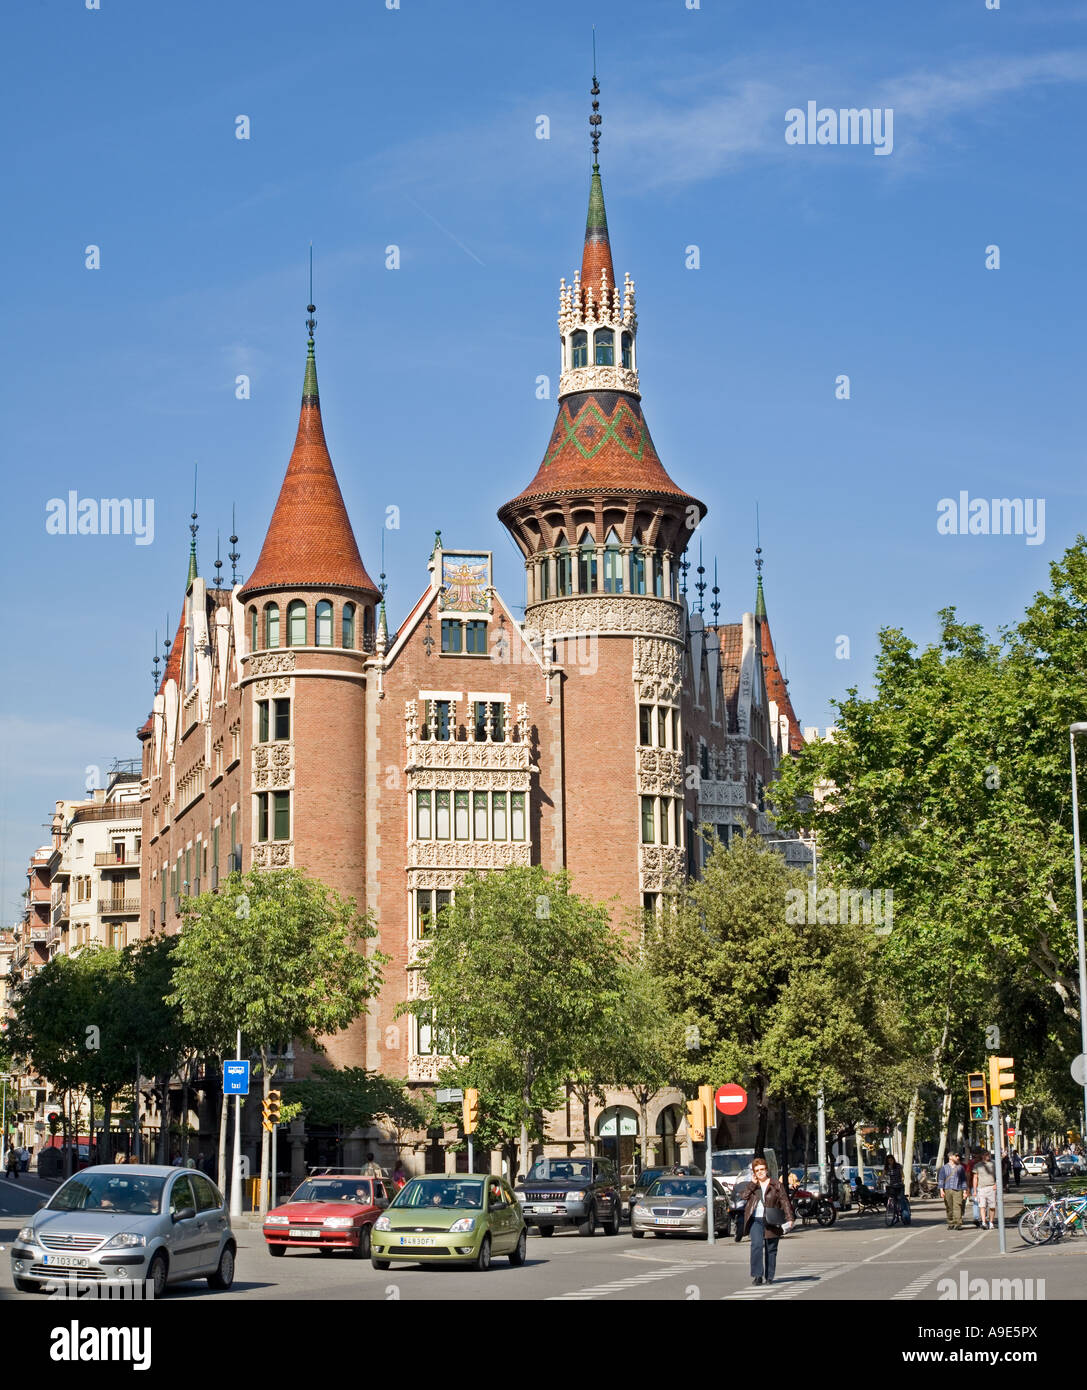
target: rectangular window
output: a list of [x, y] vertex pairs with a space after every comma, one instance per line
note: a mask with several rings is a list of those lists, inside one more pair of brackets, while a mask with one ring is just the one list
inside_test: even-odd
[[671, 815], [669, 798], [657, 798], [660, 836], [659, 842], [662, 846], [671, 843]]
[[656, 910], [656, 904], [657, 894], [653, 892], [647, 892], [643, 894], [643, 908], [645, 912], [655, 914]]
[[709, 779], [710, 774], [709, 759], [709, 750], [705, 743], [701, 743], [699, 751], [700, 767], [700, 774], [703, 779]]
[[275, 740], [288, 740], [290, 736], [290, 701], [287, 697], [274, 700], [274, 727], [273, 736]]
[[641, 832], [642, 842], [648, 844], [655, 843], [655, 823], [656, 819], [654, 798], [650, 796], [642, 796], [641, 801], [642, 827]]
[[459, 654], [462, 650], [462, 637], [463, 625], [459, 620], [443, 619], [441, 625], [441, 650], [443, 654]]
[[440, 700], [432, 702], [436, 721], [436, 738], [440, 741], [449, 741], [451, 737], [451, 702], [447, 700]]
[[663, 561], [660, 555], [655, 554], [652, 559], [653, 581], [653, 591], [656, 596], [663, 597]]
[[636, 548], [632, 555], [632, 591], [637, 594], [646, 594], [646, 564], [644, 551]]
[[269, 838], [268, 831], [268, 793], [257, 794], [257, 840], [265, 843]]
[[491, 739], [495, 742], [502, 742], [505, 738], [505, 711], [503, 702], [477, 702], [473, 703], [476, 742], [485, 742], [487, 735], [487, 720], [489, 712], [491, 727]]
[[678, 709], [673, 708], [672, 713], [672, 724], [673, 740], [672, 747], [677, 750], [681, 749], [680, 730], [680, 718]]
[[545, 558], [540, 564], [538, 569], [539, 577], [539, 592], [541, 598], [545, 599], [549, 597], [550, 585], [550, 564], [549, 560]]
[[161, 896], [161, 905], [160, 920], [164, 925], [166, 916], [167, 878], [167, 865], [163, 864], [160, 874]]
[[621, 552], [616, 548], [612, 546], [605, 549], [604, 562], [604, 591], [608, 593], [623, 593], [623, 557]]
[[517, 841], [524, 841], [526, 837], [526, 794], [522, 792], [513, 792], [511, 796], [512, 807], [511, 812], [511, 839]]
[[639, 741], [641, 746], [652, 746], [652, 721], [653, 707], [648, 705], [639, 705]]
[[432, 791], [417, 791], [416, 796], [416, 838], [422, 840], [428, 840], [432, 838]]
[[668, 721], [668, 710], [662, 706], [657, 706], [657, 746], [663, 748], [667, 746]]
[[683, 842], [682, 836], [683, 818], [683, 801], [677, 797], [673, 802], [675, 825], [675, 838], [674, 842], [676, 846], [681, 846]]
[[[230, 856], [231, 870], [241, 870], [240, 857], [240, 846], [238, 846], [237, 827], [237, 810], [232, 810], [230, 816]], [[238, 857], [235, 859], [236, 852]]]
[[219, 855], [220, 833], [220, 828], [218, 824], [212, 827], [212, 860], [213, 868], [218, 870], [220, 861]]
[[279, 840], [286, 840], [290, 838], [290, 792], [274, 792], [273, 796], [274, 802], [274, 839]]
[[435, 835], [438, 840], [450, 840], [450, 791], [439, 791], [435, 793], [436, 801], [435, 828]]
[[432, 890], [416, 890], [416, 908], [417, 936], [420, 938], [428, 936], [433, 926], [433, 895]]
[[488, 796], [486, 792], [475, 792], [473, 796], [473, 838], [477, 840], [485, 840], [489, 839], [488, 820]]
[[494, 839], [504, 841], [509, 838], [508, 833], [508, 792], [494, 792], [492, 796], [492, 833]]
[[190, 890], [193, 895], [199, 895], [201, 885], [202, 871], [202, 858], [204, 849], [201, 838], [198, 837], [196, 842], [195, 859], [195, 875]]
[[464, 840], [470, 838], [469, 821], [469, 793], [465, 791], [456, 791], [454, 795], [454, 817], [455, 839]]
[[191, 893], [192, 885], [192, 853], [191, 848], [185, 850], [184, 863], [184, 885], [186, 894]]
[[266, 700], [257, 701], [258, 725], [258, 741], [262, 743], [269, 741], [269, 702]]
[[452, 903], [454, 894], [452, 890], [435, 890], [435, 915], [434, 920], [437, 925], [441, 925], [443, 909]]
[[487, 655], [487, 622], [478, 620], [466, 622], [466, 651], [470, 654]]

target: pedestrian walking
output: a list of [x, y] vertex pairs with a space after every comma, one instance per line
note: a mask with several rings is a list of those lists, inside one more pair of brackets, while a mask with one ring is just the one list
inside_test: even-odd
[[28, 1172], [31, 1157], [30, 1150], [24, 1145], [19, 1149], [20, 1171], [24, 1173]]
[[1045, 1155], [1047, 1168], [1047, 1176], [1052, 1181], [1056, 1179], [1057, 1175], [1057, 1167], [1055, 1154], [1051, 1144], [1046, 1149]]
[[996, 1211], [996, 1167], [992, 1156], [986, 1151], [982, 1151], [973, 1171], [973, 1185], [977, 1206], [980, 1212], [980, 1224], [982, 1229], [993, 1230], [993, 1221]]
[[408, 1179], [402, 1159], [398, 1158], [391, 1174], [391, 1184], [397, 1192], [405, 1185]]
[[963, 1230], [963, 1201], [967, 1181], [965, 1168], [958, 1153], [950, 1153], [947, 1162], [938, 1170], [937, 1183], [940, 1197], [944, 1200], [948, 1230]]
[[1017, 1149], [1013, 1149], [1011, 1157], [1012, 1167], [1016, 1189], [1020, 1186], [1024, 1165], [1020, 1154]]
[[750, 1267], [753, 1285], [772, 1284], [775, 1276], [779, 1240], [782, 1233], [791, 1229], [793, 1222], [793, 1211], [785, 1188], [778, 1180], [769, 1178], [768, 1168], [764, 1159], [756, 1158], [752, 1165], [753, 1181], [745, 1203], [743, 1225], [744, 1232], [751, 1238]]
[[972, 1217], [975, 1227], [981, 1227], [980, 1205], [976, 1192], [976, 1186], [974, 1180], [974, 1171], [979, 1159], [979, 1154], [971, 1154], [969, 1161], [965, 1164], [966, 1172], [966, 1196], [963, 1201], [970, 1200], [972, 1207]]
[[380, 1167], [376, 1162], [374, 1153], [370, 1151], [366, 1155], [367, 1161], [363, 1168], [363, 1175], [367, 1176], [376, 1177], [382, 1176], [382, 1171]]
[[18, 1181], [19, 1171], [20, 1165], [18, 1151], [13, 1145], [7, 1151], [5, 1164], [8, 1177], [14, 1181]]

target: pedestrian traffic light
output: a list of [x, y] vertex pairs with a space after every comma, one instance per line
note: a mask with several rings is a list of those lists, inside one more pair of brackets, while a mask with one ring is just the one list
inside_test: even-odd
[[469, 1088], [464, 1091], [462, 1106], [462, 1122], [464, 1133], [468, 1135], [475, 1133], [479, 1123], [479, 1093], [477, 1089]]
[[695, 1098], [686, 1101], [687, 1124], [689, 1137], [692, 1142], [702, 1142], [705, 1137], [705, 1122], [702, 1098]]
[[985, 1074], [981, 1073], [970, 1073], [967, 1078], [969, 1114], [972, 1120], [983, 1120], [987, 1117], [988, 1099]]
[[1014, 1058], [1006, 1057], [990, 1056], [988, 1060], [989, 1066], [989, 1089], [992, 1105], [1000, 1105], [1003, 1101], [1014, 1099], [1016, 1094], [1014, 1072], [1010, 1069], [1014, 1068]]

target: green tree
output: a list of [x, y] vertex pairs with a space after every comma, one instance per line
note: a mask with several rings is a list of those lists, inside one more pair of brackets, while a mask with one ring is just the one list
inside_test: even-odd
[[[275, 1071], [273, 1057], [293, 1039], [321, 1051], [321, 1037], [340, 1032], [366, 1011], [368, 1002], [379, 990], [387, 957], [379, 953], [363, 954], [366, 941], [375, 934], [369, 917], [360, 915], [353, 900], [346, 900], [298, 870], [252, 870], [247, 875], [233, 874], [216, 891], [185, 900], [182, 910], [183, 924], [174, 958], [172, 1003], [178, 1005], [188, 1026], [204, 1038], [219, 1038], [226, 1047], [238, 1029], [259, 1049], [263, 1098], [267, 1098]], [[261, 1171], [261, 1212], [267, 1210], [268, 1132], [262, 1130]]]
[[587, 1040], [608, 1016], [622, 989], [623, 943], [611, 927], [606, 910], [573, 894], [566, 873], [550, 874], [538, 866], [515, 866], [491, 874], [469, 876], [444, 914], [441, 926], [426, 943], [419, 962], [428, 998], [401, 1005], [401, 1011], [434, 1017], [452, 1041], [448, 1044], [462, 1062], [480, 1070], [481, 1109], [516, 1109], [520, 1143], [519, 1169], [527, 1169], [529, 1135], [544, 1097], [555, 1094], [567, 1077], [578, 1070]]
[[425, 1121], [423, 1106], [407, 1093], [406, 1083], [359, 1067], [335, 1068], [316, 1066], [312, 1077], [283, 1083], [283, 1093], [287, 1100], [300, 1103], [302, 1112], [310, 1124], [337, 1128], [341, 1138], [354, 1129], [369, 1127], [377, 1119], [386, 1119], [399, 1132], [408, 1128], [417, 1128]]

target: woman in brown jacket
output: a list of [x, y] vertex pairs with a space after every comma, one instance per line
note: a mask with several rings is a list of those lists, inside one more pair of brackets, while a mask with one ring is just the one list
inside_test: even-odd
[[770, 1178], [765, 1160], [757, 1157], [752, 1163], [753, 1181], [745, 1203], [744, 1216], [744, 1230], [751, 1238], [750, 1267], [753, 1284], [772, 1283], [775, 1275], [778, 1243], [782, 1231], [791, 1229], [793, 1214], [787, 1191], [778, 1180]]

